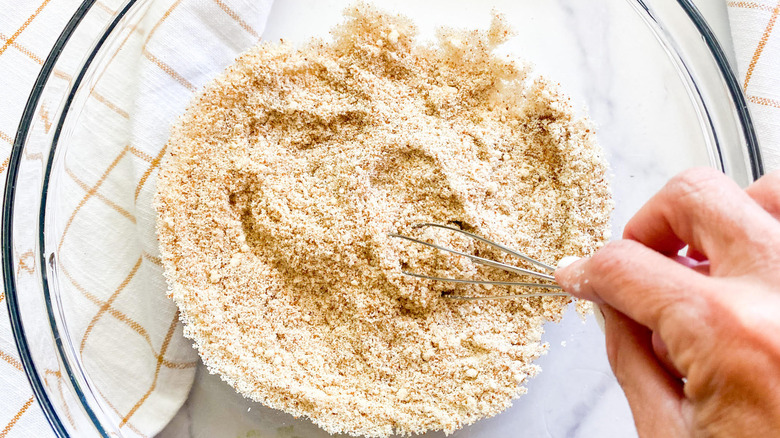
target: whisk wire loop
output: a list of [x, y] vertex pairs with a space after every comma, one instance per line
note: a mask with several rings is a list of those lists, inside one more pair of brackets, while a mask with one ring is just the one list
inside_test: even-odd
[[532, 276], [550, 281], [554, 281], [554, 277], [548, 274], [498, 262], [488, 259], [466, 253], [460, 251], [410, 237], [394, 233], [388, 233], [389, 236], [403, 239], [430, 247], [450, 253], [466, 257], [470, 259], [476, 263], [501, 269], [508, 271]]
[[[473, 301], [482, 300], [498, 300], [522, 298], [553, 296], [568, 296], [555, 281], [554, 277], [550, 274], [503, 263], [474, 255], [397, 233], [388, 233], [389, 237], [398, 238], [470, 259], [475, 263], [500, 269], [510, 272], [532, 276], [552, 283], [511, 282], [438, 277], [403, 271], [402, 274], [412, 277], [443, 282], [472, 284], [528, 287], [552, 290], [560, 290], [557, 292], [540, 292], [509, 295], [477, 296], [464, 296], [451, 294], [443, 295], [446, 299]], [[555, 269], [551, 266], [520, 253], [504, 245], [494, 242], [472, 233], [450, 226], [432, 223], [422, 223], [412, 226], [415, 228], [434, 227], [459, 233], [491, 246], [552, 273]]]
[[527, 256], [513, 249], [499, 243], [489, 240], [470, 232], [454, 227], [432, 223], [421, 223], [419, 224], [413, 225], [413, 228], [419, 228], [432, 227], [449, 230], [458, 233], [462, 234], [489, 245], [521, 259], [527, 262], [537, 266], [550, 272], [554, 272], [555, 268], [542, 262]]

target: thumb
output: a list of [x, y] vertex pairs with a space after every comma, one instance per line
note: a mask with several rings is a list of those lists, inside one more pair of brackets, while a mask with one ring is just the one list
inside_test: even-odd
[[615, 375], [625, 393], [632, 411], [639, 436], [646, 437], [677, 437], [690, 435], [684, 407], [687, 402], [684, 397], [682, 381], [670, 375], [658, 361], [653, 351], [650, 330], [634, 321], [607, 305], [603, 305], [602, 310], [605, 320], [607, 351], [609, 360]]
[[[654, 331], [660, 330], [664, 339], [672, 339], [667, 334], [683, 334], [686, 339], [695, 326], [690, 322], [698, 320], [691, 314], [698, 309], [698, 298], [704, 291], [703, 285], [707, 277], [637, 242], [626, 240], [610, 242], [590, 258], [578, 260], [570, 265], [555, 270], [555, 279], [566, 291], [579, 298], [609, 305], [625, 315]], [[670, 345], [672, 352], [676, 352], [674, 345]], [[693, 289], [698, 294], [690, 294]]]

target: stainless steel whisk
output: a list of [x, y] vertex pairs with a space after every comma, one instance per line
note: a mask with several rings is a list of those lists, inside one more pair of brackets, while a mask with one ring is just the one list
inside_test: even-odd
[[433, 227], [448, 230], [462, 234], [491, 246], [511, 255], [521, 259], [546, 271], [547, 273], [507, 264], [466, 253], [457, 250], [396, 233], [387, 233], [390, 237], [402, 239], [457, 255], [467, 257], [475, 263], [500, 269], [511, 272], [532, 276], [551, 283], [511, 282], [448, 278], [429, 276], [412, 272], [402, 271], [404, 275], [419, 278], [444, 282], [491, 285], [499, 285], [529, 287], [545, 289], [559, 290], [559, 292], [545, 292], [523, 293], [511, 295], [477, 296], [443, 295], [444, 298], [458, 300], [486, 300], [509, 299], [551, 296], [570, 296], [555, 282], [555, 278], [551, 275], [555, 268], [518, 252], [510, 248], [461, 229], [434, 223], [422, 223], [412, 226], [417, 228]]

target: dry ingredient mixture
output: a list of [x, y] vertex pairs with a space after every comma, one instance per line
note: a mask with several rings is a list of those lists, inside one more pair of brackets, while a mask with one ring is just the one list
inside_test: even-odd
[[531, 76], [529, 67], [493, 52], [511, 33], [498, 14], [487, 31], [439, 30], [437, 44], [422, 45], [415, 41], [415, 25], [406, 17], [383, 13], [363, 3], [345, 10], [346, 20], [332, 31], [333, 42], [314, 40], [302, 47], [263, 43], [245, 53], [197, 97], [173, 130], [157, 191], [158, 234], [172, 296], [205, 364], [245, 396], [298, 416], [306, 416], [327, 431], [369, 436], [419, 433], [430, 430], [451, 431], [506, 409], [525, 389], [521, 385], [540, 370], [531, 362], [547, 350], [541, 339], [543, 322], [559, 320], [570, 299], [564, 297], [530, 298], [496, 302], [447, 301], [441, 294], [475, 295], [521, 293], [521, 289], [440, 283], [402, 276], [402, 269], [436, 276], [523, 281], [523, 277], [475, 265], [467, 260], [387, 237], [387, 232], [400, 232], [506, 262], [519, 263], [454, 232], [412, 229], [413, 223], [434, 222], [461, 227], [553, 265], [564, 255], [589, 255], [607, 239], [611, 204], [605, 164], [588, 120], [576, 118], [568, 98], [552, 82]]

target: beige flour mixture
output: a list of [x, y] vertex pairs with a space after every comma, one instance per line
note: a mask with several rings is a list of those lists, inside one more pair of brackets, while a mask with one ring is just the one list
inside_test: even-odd
[[540, 370], [532, 363], [548, 347], [541, 342], [543, 322], [560, 320], [569, 298], [529, 298], [497, 302], [464, 302], [443, 300], [442, 294], [474, 295], [520, 293], [520, 289], [440, 283], [406, 277], [401, 270], [448, 277], [491, 279], [524, 279], [386, 236], [388, 232], [400, 232], [507, 262], [519, 263], [453, 232], [412, 229], [414, 223], [433, 222], [461, 227], [554, 265], [564, 255], [588, 255], [605, 241], [611, 204], [605, 164], [588, 121], [575, 117], [569, 100], [548, 80], [531, 77], [528, 67], [492, 51], [511, 35], [501, 16], [495, 16], [488, 31], [440, 30], [435, 46], [415, 42], [415, 26], [408, 18], [384, 13], [361, 3], [346, 11], [346, 20], [332, 31], [333, 42], [315, 40], [302, 47], [263, 43], [245, 53], [198, 96], [172, 131], [157, 191], [158, 233], [171, 294], [205, 364], [245, 396], [297, 416], [306, 416], [327, 431], [377, 437], [437, 430], [451, 432], [478, 419], [498, 414], [525, 390], [521, 385]]

